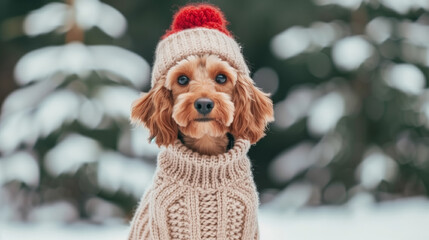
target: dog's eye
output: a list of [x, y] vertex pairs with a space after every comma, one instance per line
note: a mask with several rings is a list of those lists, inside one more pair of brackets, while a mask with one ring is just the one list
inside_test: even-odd
[[218, 74], [215, 79], [216, 82], [220, 84], [224, 84], [227, 80], [227, 77], [223, 74]]
[[189, 80], [190, 79], [186, 76], [184, 75], [180, 75], [182, 76], [179, 76], [177, 80], [180, 85], [184, 85], [188, 84]]

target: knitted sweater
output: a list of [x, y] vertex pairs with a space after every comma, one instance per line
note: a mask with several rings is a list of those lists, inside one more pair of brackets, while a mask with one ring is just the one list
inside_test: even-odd
[[153, 184], [144, 195], [131, 223], [131, 229], [128, 240], [239, 240], [251, 240], [258, 239], [257, 215], [258, 197], [252, 177], [250, 162], [246, 155], [250, 146], [249, 141], [240, 139], [235, 142], [235, 146], [226, 153], [215, 156], [201, 155], [189, 149], [178, 140], [175, 144], [169, 146], [158, 155], [158, 165]]

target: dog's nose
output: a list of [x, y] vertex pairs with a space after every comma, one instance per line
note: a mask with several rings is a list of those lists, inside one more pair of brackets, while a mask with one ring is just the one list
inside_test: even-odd
[[199, 98], [194, 102], [194, 106], [197, 111], [202, 114], [205, 115], [211, 112], [214, 107], [214, 103], [211, 99], [207, 98]]

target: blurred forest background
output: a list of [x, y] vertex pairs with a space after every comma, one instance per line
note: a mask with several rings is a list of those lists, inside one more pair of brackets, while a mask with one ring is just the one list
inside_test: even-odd
[[[429, 187], [429, 92], [427, 86], [429, 59], [429, 0], [272, 0], [268, 1], [244, 0], [209, 1], [222, 9], [230, 23], [229, 28], [242, 46], [257, 85], [271, 94], [275, 105], [276, 120], [270, 127], [266, 137], [251, 149], [249, 155], [254, 167], [254, 175], [263, 207], [286, 210], [323, 205], [340, 205], [355, 200], [378, 202], [413, 196], [427, 196]], [[37, 0], [0, 0], [0, 102], [2, 106], [0, 118], [0, 218], [9, 221], [49, 221], [70, 222], [82, 219], [98, 223], [129, 220], [140, 197], [151, 180], [159, 148], [147, 142], [148, 132], [142, 128], [130, 126], [128, 119], [131, 102], [143, 91], [148, 91], [150, 67], [157, 42], [170, 25], [173, 12], [189, 1], [103, 0], [73, 0], [59, 1]]]

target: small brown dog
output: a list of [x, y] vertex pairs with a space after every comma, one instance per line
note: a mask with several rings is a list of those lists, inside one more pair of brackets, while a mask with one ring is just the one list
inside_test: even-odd
[[164, 81], [159, 81], [148, 94], [144, 95], [134, 103], [131, 117], [134, 122], [142, 122], [150, 130], [151, 136], [159, 146], [173, 144], [176, 139], [181, 139], [184, 144], [191, 149], [202, 154], [215, 155], [225, 152], [233, 146], [233, 139], [247, 139], [253, 144], [263, 137], [267, 123], [273, 120], [273, 107], [272, 102], [267, 95], [250, 83], [254, 82], [246, 76], [239, 73], [225, 61], [214, 55], [197, 56], [193, 55], [181, 61], [168, 71]]
[[173, 19], [173, 23], [158, 45], [156, 50], [152, 73], [152, 89], [134, 102], [131, 117], [135, 123], [143, 123], [150, 131], [150, 140], [154, 139], [158, 145], [165, 147], [158, 155], [156, 172], [152, 184], [142, 198], [131, 223], [129, 240], [239, 240], [259, 239], [257, 212], [258, 206], [258, 196], [252, 176], [250, 161], [247, 156], [250, 145], [255, 143], [264, 136], [266, 125], [273, 120], [273, 104], [266, 94], [254, 86], [240, 47], [226, 28], [226, 21], [218, 8], [208, 4], [187, 5], [178, 11]]

